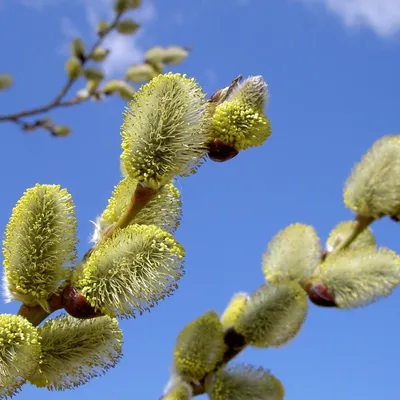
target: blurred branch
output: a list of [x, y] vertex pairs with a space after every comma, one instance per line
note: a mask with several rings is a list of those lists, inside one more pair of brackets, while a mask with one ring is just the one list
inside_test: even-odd
[[[46, 105], [26, 110], [11, 114], [0, 115], [0, 122], [9, 121], [14, 122], [24, 127], [29, 125], [26, 123], [20, 121], [21, 118], [44, 113], [58, 107], [66, 107], [78, 104], [88, 99], [89, 97], [86, 98], [76, 97], [70, 100], [62, 101], [69, 91], [76, 79], [69, 78], [54, 99]], [[103, 33], [97, 40], [87, 54], [81, 57], [81, 64], [83, 67], [93, 55], [94, 51], [101, 45], [109, 33], [115, 29], [123, 14], [121, 12], [116, 14], [114, 19], [109, 26], [105, 29]], [[31, 129], [23, 129], [28, 131]]]

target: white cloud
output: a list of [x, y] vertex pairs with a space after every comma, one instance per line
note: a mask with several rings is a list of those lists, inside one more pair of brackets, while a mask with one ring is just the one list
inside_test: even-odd
[[400, 31], [400, 0], [299, 0], [303, 2], [313, 4], [322, 4], [330, 11], [341, 17], [345, 24], [350, 27], [355, 27], [366, 26], [374, 30], [378, 35], [385, 36], [390, 36]]

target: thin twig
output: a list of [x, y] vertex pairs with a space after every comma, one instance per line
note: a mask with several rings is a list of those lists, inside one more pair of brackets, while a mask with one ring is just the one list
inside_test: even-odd
[[[10, 121], [21, 125], [23, 123], [19, 122], [19, 119], [24, 117], [31, 116], [47, 112], [55, 108], [76, 105], [88, 99], [85, 98], [76, 97], [70, 100], [62, 101], [69, 91], [75, 81], [69, 78], [54, 99], [46, 105], [23, 111], [12, 114], [0, 115], [0, 122]], [[81, 58], [81, 64], [83, 67], [90, 58], [91, 58], [96, 48], [100, 46], [106, 37], [117, 25], [121, 18], [122, 13], [118, 13], [112, 22], [102, 35], [98, 37], [98, 38], [87, 54]]]

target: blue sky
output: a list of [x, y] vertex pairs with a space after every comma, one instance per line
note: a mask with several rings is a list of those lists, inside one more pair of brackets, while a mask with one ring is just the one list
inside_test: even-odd
[[[139, 60], [144, 50], [154, 45], [183, 44], [194, 49], [187, 61], [174, 69], [195, 77], [209, 94], [228, 83], [238, 75], [262, 74], [268, 83], [271, 96], [267, 111], [272, 123], [273, 135], [263, 147], [246, 151], [230, 162], [222, 164], [207, 162], [196, 175], [179, 181], [183, 199], [183, 220], [176, 237], [187, 249], [186, 274], [174, 296], [162, 303], [149, 314], [121, 323], [124, 333], [124, 358], [113, 371], [73, 391], [54, 393], [26, 386], [17, 399], [85, 399], [92, 396], [98, 400], [112, 398], [157, 400], [167, 380], [175, 338], [184, 325], [210, 308], [221, 312], [236, 291], [252, 291], [262, 284], [261, 257], [269, 240], [281, 229], [296, 221], [314, 225], [323, 241], [338, 222], [353, 218], [342, 202], [343, 184], [355, 162], [382, 135], [399, 132], [398, 95], [400, 91], [400, 0], [182, 0], [154, 1], [144, 0], [144, 8], [132, 15], [143, 23], [143, 32], [133, 39], [110, 39], [117, 50], [105, 67], [109, 76], [119, 76], [128, 65]], [[342, 400], [399, 398], [398, 372], [400, 325], [400, 289], [392, 296], [364, 309], [348, 311], [321, 309], [311, 306], [302, 331], [292, 342], [280, 349], [247, 350], [236, 360], [266, 367], [284, 383], [287, 400]], [[70, 123], [74, 133], [66, 139], [54, 139], [42, 131], [23, 135], [13, 124], [2, 124], [0, 138], [1, 199], [0, 228], [4, 230], [12, 208], [25, 189], [37, 183], [59, 183], [73, 194], [78, 218], [81, 255], [88, 249], [93, 219], [103, 210], [113, 187], [119, 180], [120, 128], [125, 103], [117, 98], [99, 104], [92, 103], [52, 113], [57, 123]], [[48, 101], [63, 82], [67, 43], [74, 34], [81, 33], [87, 41], [92, 41], [92, 21], [108, 15], [110, 0], [0, 0], [1, 72], [13, 72], [16, 84], [11, 90], [0, 94], [0, 114], [34, 106]], [[372, 226], [378, 242], [400, 253], [400, 225], [384, 220]], [[0, 304], [0, 312], [14, 312], [19, 306]]]

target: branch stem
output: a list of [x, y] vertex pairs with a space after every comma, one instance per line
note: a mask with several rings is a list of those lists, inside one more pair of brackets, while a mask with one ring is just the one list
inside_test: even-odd
[[[76, 105], [88, 99], [77, 97], [66, 101], [62, 101], [69, 91], [75, 81], [72, 79], [68, 79], [54, 99], [47, 104], [42, 106], [18, 112], [12, 114], [0, 115], [0, 122], [16, 122], [17, 124], [20, 118], [41, 114], [49, 111], [55, 108]], [[81, 65], [84, 66], [88, 60], [90, 60], [94, 52], [103, 42], [106, 36], [113, 30], [114, 30], [120, 20], [123, 13], [117, 13], [114, 19], [102, 35], [98, 37], [98, 38], [89, 51], [81, 60]]]

